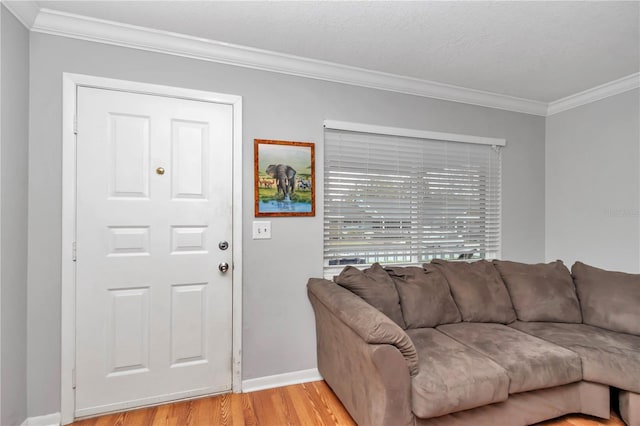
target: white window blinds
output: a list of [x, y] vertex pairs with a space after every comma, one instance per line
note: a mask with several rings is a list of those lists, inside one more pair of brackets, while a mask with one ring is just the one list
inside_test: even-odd
[[501, 157], [499, 147], [488, 145], [325, 129], [324, 206], [324, 250], [325, 276], [330, 276], [347, 264], [421, 264], [434, 258], [455, 259], [493, 258], [499, 256], [501, 220]]

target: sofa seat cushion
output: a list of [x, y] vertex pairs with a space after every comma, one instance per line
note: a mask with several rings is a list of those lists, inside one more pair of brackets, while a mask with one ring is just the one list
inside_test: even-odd
[[407, 328], [418, 328], [433, 327], [442, 324], [461, 322], [461, 315], [451, 295], [448, 283], [445, 278], [439, 271], [434, 269], [427, 271], [421, 267], [387, 267], [385, 269], [394, 282], [398, 292], [404, 320]]
[[518, 319], [522, 321], [543, 321], [581, 323], [582, 319], [581, 311], [572, 277], [566, 266], [559, 260], [546, 264], [527, 264], [518, 262], [494, 260], [494, 264], [506, 285], [512, 300]]
[[581, 361], [577, 354], [569, 350], [501, 324], [479, 323], [461, 323], [439, 326], [437, 330], [486, 356], [505, 369], [510, 379], [509, 394], [546, 388], [576, 382], [582, 380]]
[[487, 357], [432, 328], [408, 329], [407, 333], [415, 345], [419, 360], [419, 373], [412, 378], [412, 410], [417, 417], [430, 418], [506, 400], [508, 396], [509, 378], [505, 370]]
[[484, 260], [472, 262], [458, 262], [435, 259], [429, 264], [425, 264], [424, 268], [428, 271], [432, 268], [437, 268], [443, 273], [449, 284], [453, 298], [461, 313], [463, 321], [470, 322], [487, 322], [508, 324], [516, 320], [516, 315], [507, 289], [499, 273], [491, 262]]
[[605, 384], [633, 392], [640, 393], [640, 336], [615, 332], [584, 324], [551, 323], [531, 322], [517, 322], [510, 325], [512, 327], [569, 349], [581, 356], [583, 376], [584, 380]]

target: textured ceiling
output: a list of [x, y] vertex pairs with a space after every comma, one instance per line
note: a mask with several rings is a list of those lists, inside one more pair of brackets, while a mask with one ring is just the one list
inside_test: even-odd
[[553, 101], [640, 71], [640, 1], [569, 2], [551, 1], [509, 2], [426, 2], [287, 2], [139, 1], [38, 1], [41, 7], [225, 42], [328, 61], [347, 65], [545, 102]]

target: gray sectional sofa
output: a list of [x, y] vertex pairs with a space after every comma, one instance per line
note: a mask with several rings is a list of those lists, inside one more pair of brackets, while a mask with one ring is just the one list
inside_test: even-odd
[[359, 425], [527, 425], [570, 413], [580, 413], [606, 418], [610, 417], [610, 394], [617, 395], [621, 416], [628, 425], [640, 426], [640, 275], [608, 271], [577, 262], [570, 272], [561, 261], [544, 264], [527, 264], [505, 261], [451, 262], [436, 260], [421, 267], [383, 267], [378, 264], [364, 270], [348, 266], [333, 280], [309, 279], [308, 294], [316, 317], [318, 370]]

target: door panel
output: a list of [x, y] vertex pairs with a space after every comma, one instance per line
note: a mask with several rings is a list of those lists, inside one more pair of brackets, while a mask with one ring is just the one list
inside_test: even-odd
[[174, 121], [172, 127], [173, 168], [172, 189], [172, 197], [178, 199], [205, 199], [208, 192], [207, 186], [209, 173], [208, 164], [205, 160], [208, 158], [208, 126], [204, 123], [198, 123], [179, 121]]
[[109, 330], [106, 359], [109, 365], [107, 369], [107, 376], [147, 372], [149, 367], [149, 336], [150, 332], [149, 315], [149, 287], [145, 288], [132, 288], [124, 290], [110, 290], [108, 297], [109, 306], [106, 323], [107, 330]]
[[216, 268], [220, 262], [232, 263], [231, 250], [219, 250], [218, 241], [231, 241], [232, 106], [228, 105], [83, 87], [78, 89], [76, 318], [76, 416], [83, 416], [180, 398], [231, 390], [231, 344], [232, 270], [224, 274]]
[[208, 253], [206, 241], [207, 231], [207, 227], [197, 226], [172, 226], [172, 242], [171, 244], [172, 250], [171, 254], [192, 253]]
[[117, 256], [150, 255], [149, 240], [149, 226], [139, 227], [107, 226], [107, 234], [106, 238], [109, 243], [109, 248], [107, 252], [107, 257]]
[[142, 117], [119, 114], [109, 114], [110, 128], [109, 139], [111, 164], [109, 172], [111, 177], [111, 189], [110, 193], [112, 197], [125, 197], [148, 198], [149, 194], [149, 149], [150, 145], [149, 136], [149, 117]]
[[206, 346], [206, 296], [207, 286], [203, 283], [172, 285], [172, 318], [171, 337], [172, 367], [204, 362], [207, 358], [205, 352]]

